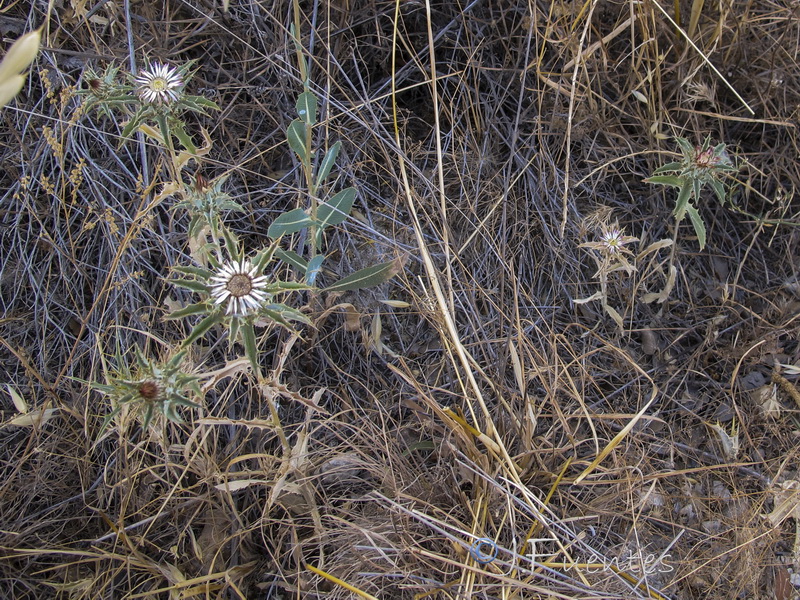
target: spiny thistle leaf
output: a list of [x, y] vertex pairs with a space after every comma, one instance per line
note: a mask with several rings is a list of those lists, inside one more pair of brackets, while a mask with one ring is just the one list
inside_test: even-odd
[[204, 293], [208, 293], [208, 287], [203, 283], [199, 281], [195, 280], [177, 279], [170, 282], [177, 286], [192, 291], [203, 294]]
[[182, 347], [186, 347], [190, 345], [208, 332], [213, 326], [222, 321], [223, 316], [217, 312], [215, 312], [210, 314], [203, 319], [196, 325], [182, 344]]
[[192, 275], [205, 279], [209, 279], [213, 274], [212, 272], [206, 269], [200, 267], [190, 266], [186, 266], [178, 265], [172, 267], [172, 270], [183, 274]]
[[241, 329], [241, 333], [245, 348], [245, 352], [252, 366], [253, 369], [257, 374], [259, 365], [258, 360], [258, 355], [256, 339], [254, 328], [251, 323], [245, 323]]
[[686, 209], [691, 198], [692, 190], [692, 183], [686, 180], [681, 188], [676, 201], [676, 205], [673, 213], [678, 223], [682, 221], [685, 215]]
[[690, 204], [687, 207], [687, 213], [693, 226], [697, 236], [700, 250], [704, 249], [706, 242], [706, 229], [703, 221], [697, 209]]
[[179, 309], [165, 316], [165, 320], [174, 320], [190, 316], [201, 314], [205, 314], [208, 310], [208, 304], [204, 302], [189, 305], [181, 309]]

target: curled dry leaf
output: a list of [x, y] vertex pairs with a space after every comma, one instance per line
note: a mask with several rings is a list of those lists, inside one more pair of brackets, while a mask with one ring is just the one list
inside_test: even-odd
[[668, 274], [666, 283], [664, 288], [661, 292], [644, 294], [643, 302], [647, 304], [654, 302], [663, 303], [668, 299], [676, 281], [677, 271], [676, 266], [671, 266]]
[[202, 388], [203, 394], [214, 388], [222, 379], [233, 376], [239, 373], [247, 372], [251, 366], [248, 358], [240, 358], [235, 360], [227, 362], [223, 368], [200, 375], [200, 379], [210, 379]]
[[9, 384], [6, 384], [7, 390], [17, 411], [21, 413], [28, 413], [28, 404], [18, 391]]
[[764, 516], [770, 523], [775, 528], [788, 518], [792, 517], [796, 519], [800, 518], [800, 481], [794, 480], [789, 480], [778, 483], [772, 491], [774, 506], [772, 512]]
[[793, 376], [800, 375], [800, 363], [796, 364], [787, 364], [779, 363], [784, 375], [789, 376]]
[[243, 480], [228, 481], [214, 486], [216, 490], [222, 491], [235, 492], [249, 487], [253, 485], [270, 485], [271, 482], [260, 479], [241, 479]]
[[646, 355], [651, 356], [655, 354], [658, 350], [658, 345], [656, 333], [651, 329], [644, 329], [641, 331], [642, 339], [642, 350]]
[[751, 391], [751, 396], [753, 400], [759, 407], [762, 413], [766, 417], [777, 418], [781, 415], [782, 408], [777, 396], [777, 386], [773, 384], [768, 384]]
[[738, 429], [735, 422], [730, 431], [718, 423], [707, 423], [708, 427], [712, 429], [718, 436], [724, 457], [728, 460], [735, 460], [738, 456], [740, 444], [738, 433]]
[[49, 421], [52, 417], [56, 415], [59, 410], [58, 408], [51, 408], [43, 409], [41, 408], [18, 416], [7, 423], [7, 425], [23, 427], [37, 427], [43, 425]]

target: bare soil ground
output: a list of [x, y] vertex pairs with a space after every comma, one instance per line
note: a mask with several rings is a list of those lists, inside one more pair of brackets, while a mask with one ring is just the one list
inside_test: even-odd
[[[141, 137], [121, 144], [119, 122], [80, 108], [87, 67], [196, 61], [191, 92], [217, 101], [222, 111], [190, 123], [208, 130], [215, 144], [201, 166], [208, 180], [227, 173], [226, 189], [247, 211], [229, 215], [229, 223], [248, 244], [265, 244], [268, 224], [283, 211], [303, 205], [303, 174], [284, 138], [301, 86], [291, 34], [291, 0], [231, 0], [227, 13], [217, 0], [55, 1], [41, 53], [21, 95], [0, 113], [0, 304], [0, 379], [37, 411], [52, 409], [44, 423], [21, 420], [10, 391], [0, 393], [0, 595], [4, 598], [378, 598], [382, 599], [795, 598], [800, 585], [798, 458], [800, 331], [798, 152], [800, 5], [793, 1], [708, 2], [587, 2], [326, 0], [300, 2], [302, 44], [312, 63], [311, 86], [321, 101], [320, 145], [343, 141], [335, 185], [359, 188], [354, 216], [327, 238], [328, 282], [368, 264], [405, 256], [404, 272], [378, 288], [336, 296], [322, 294], [304, 308], [314, 323], [299, 340], [280, 328], [259, 331], [272, 386], [255, 386], [247, 369], [234, 369], [215, 384], [181, 425], [156, 419], [146, 431], [133, 416], [100, 433], [111, 406], [84, 381], [104, 381], [109, 355], [138, 346], [157, 359], [182, 339], [188, 329], [162, 318], [182, 297], [169, 282], [170, 267], [187, 261], [186, 218], [167, 201], [153, 203], [163, 169], [158, 149]], [[723, 206], [708, 189], [697, 204], [709, 230], [703, 250], [687, 220], [676, 227], [672, 214], [676, 191], [643, 182], [656, 167], [676, 159], [675, 136], [725, 143], [738, 171], [724, 180], [730, 196]], [[616, 222], [635, 238], [634, 254], [663, 239], [676, 242], [636, 260], [636, 272], [609, 274], [606, 297], [624, 321], [621, 329], [597, 301], [576, 303], [600, 290], [592, 251], [578, 245], [596, 240], [600, 224]], [[46, 3], [0, 2], [2, 48], [44, 21]], [[243, 355], [220, 336], [197, 344], [190, 358], [195, 372], [206, 375]], [[673, 264], [675, 281], [669, 295], [648, 303], [667, 284]], [[273, 422], [268, 403], [277, 402], [281, 428]]]

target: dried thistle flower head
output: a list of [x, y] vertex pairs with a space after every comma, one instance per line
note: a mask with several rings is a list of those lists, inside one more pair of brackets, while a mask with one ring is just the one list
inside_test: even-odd
[[138, 393], [141, 398], [146, 401], [154, 401], [162, 394], [162, 390], [157, 381], [153, 380], [146, 380], [139, 385], [138, 389]]
[[624, 229], [615, 223], [601, 225], [598, 241], [580, 243], [579, 247], [588, 248], [597, 252], [599, 256], [595, 256], [598, 266], [598, 271], [595, 276], [602, 273], [610, 273], [617, 270], [634, 271], [635, 267], [628, 262], [627, 257], [633, 254], [632, 250], [625, 246], [639, 240], [637, 237], [624, 235]]
[[616, 222], [610, 225], [602, 225], [598, 241], [582, 243], [579, 247], [586, 247], [597, 251], [604, 257], [611, 259], [618, 259], [624, 254], [632, 255], [632, 251], [625, 245], [638, 241], [638, 238], [624, 235], [624, 228], [620, 228]]
[[179, 406], [199, 408], [199, 405], [189, 400], [187, 395], [201, 396], [197, 377], [183, 371], [182, 364], [186, 352], [180, 352], [174, 355], [165, 363], [159, 363], [148, 358], [137, 347], [136, 352], [136, 366], [133, 370], [125, 364], [121, 356], [117, 356], [119, 372], [108, 377], [106, 384], [94, 383], [92, 387], [111, 398], [113, 405], [111, 412], [106, 418], [102, 428], [103, 430], [127, 403], [143, 415], [143, 428], [146, 429], [155, 414], [160, 413], [173, 422], [183, 422], [177, 410]]
[[103, 88], [103, 81], [99, 78], [93, 77], [87, 81], [87, 86], [89, 90], [94, 94], [99, 95]]
[[615, 226], [602, 230], [600, 245], [601, 252], [611, 257], [616, 257], [624, 253], [631, 254], [631, 252], [625, 245], [638, 240], [638, 238], [623, 235], [623, 230]]

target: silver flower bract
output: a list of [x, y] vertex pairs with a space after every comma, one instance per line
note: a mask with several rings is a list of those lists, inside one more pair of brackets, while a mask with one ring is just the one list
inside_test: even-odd
[[181, 73], [176, 69], [167, 65], [153, 62], [148, 69], [142, 70], [139, 76], [135, 78], [136, 86], [136, 92], [142, 101], [156, 105], [169, 104], [177, 101], [181, 95], [184, 82]]
[[632, 239], [623, 235], [621, 230], [615, 227], [602, 232], [601, 239], [602, 247], [603, 251], [609, 255], [616, 255], [624, 250], [624, 245]]
[[239, 316], [245, 316], [256, 311], [269, 296], [264, 290], [268, 278], [264, 276], [257, 276], [257, 269], [247, 260], [227, 262], [211, 279], [211, 295], [217, 305], [228, 302], [226, 313]]

